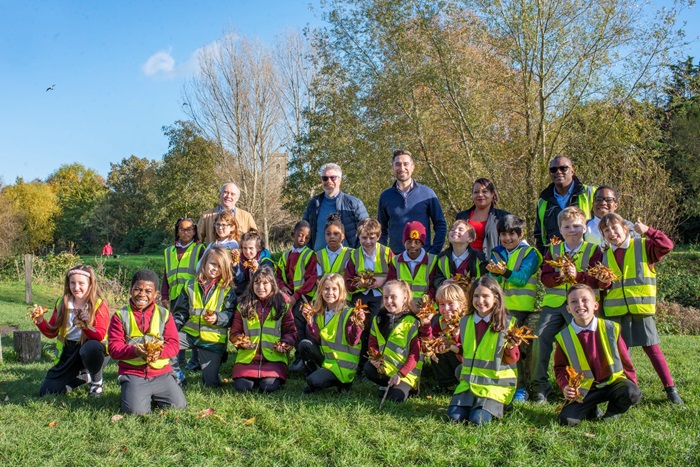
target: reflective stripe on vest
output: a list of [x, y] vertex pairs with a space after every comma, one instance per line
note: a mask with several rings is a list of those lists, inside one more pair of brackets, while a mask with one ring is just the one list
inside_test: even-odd
[[346, 307], [342, 312], [335, 313], [328, 323], [324, 323], [325, 318], [322, 314], [317, 315], [321, 345], [321, 350], [324, 356], [322, 367], [332, 372], [338, 379], [342, 383], [349, 383], [353, 381], [356, 372], [360, 357], [361, 349], [361, 342], [354, 346], [350, 345], [347, 340], [346, 333], [347, 322], [351, 315], [351, 309]]
[[321, 276], [331, 273], [338, 273], [342, 275], [344, 272], [348, 261], [349, 261], [352, 250], [349, 248], [343, 246], [332, 264], [330, 264], [330, 260], [327, 248], [324, 248], [316, 252], [317, 262], [321, 266], [322, 272]]
[[[445, 279], [449, 279], [453, 277], [453, 274], [450, 266], [450, 262], [451, 258], [450, 255], [446, 255], [438, 259], [437, 266], [440, 270], [445, 278]], [[472, 271], [467, 270], [465, 274], [469, 276], [474, 280], [481, 276], [481, 271], [477, 264], [474, 273], [475, 275], [472, 277]], [[464, 260], [468, 262], [468, 258]]]
[[512, 271], [519, 271], [523, 261], [533, 250], [538, 258], [538, 266], [527, 282], [524, 286], [518, 286], [508, 281], [503, 277], [502, 283], [505, 299], [505, 305], [508, 310], [515, 311], [533, 312], [535, 307], [535, 303], [539, 266], [542, 262], [542, 256], [536, 248], [530, 246], [526, 247], [520, 247], [515, 251], [510, 254], [507, 261], [497, 252], [492, 250], [492, 254], [495, 258], [497, 263], [502, 261], [506, 263], [506, 268]]
[[427, 264], [423, 263], [417, 264], [413, 276], [411, 273], [410, 268], [408, 263], [402, 261], [398, 261], [399, 256], [395, 256], [392, 260], [394, 266], [397, 272], [397, 278], [409, 283], [411, 287], [413, 297], [416, 301], [420, 301], [424, 295], [428, 292], [430, 284], [430, 275], [436, 264], [436, 256], [432, 254], [426, 253], [427, 257]]
[[[572, 326], [569, 325], [556, 335], [556, 339], [567, 358], [570, 366], [578, 372], [583, 372], [584, 376], [579, 389], [580, 394], [585, 397], [595, 380], [587, 359], [577, 335]], [[606, 362], [611, 372], [611, 376], [607, 381], [597, 383], [597, 387], [605, 386], [620, 378], [625, 377], [617, 343], [620, 332], [619, 325], [611, 321], [599, 319], [596, 333], [600, 335], [600, 341]]]
[[[304, 283], [304, 277], [308, 263], [315, 252], [308, 247], [304, 247], [300, 253], [293, 272], [293, 291], [297, 291]], [[288, 279], [286, 276], [287, 268], [286, 268], [289, 256], [292, 252], [287, 250], [281, 257], [279, 261], [278, 266], [286, 283]]]
[[196, 267], [200, 251], [204, 246], [193, 241], [183, 253], [182, 257], [178, 260], [176, 246], [170, 246], [164, 250], [166, 277], [169, 287], [169, 296], [171, 301], [176, 299], [180, 294], [184, 286], [187, 281], [196, 277]]
[[[411, 341], [418, 336], [418, 329], [420, 322], [414, 316], [406, 315], [402, 319], [389, 333], [388, 340], [384, 338], [379, 330], [376, 317], [373, 320], [371, 334], [376, 338], [380, 353], [384, 356], [384, 367], [386, 371], [386, 375], [390, 377], [397, 373], [406, 362], [410, 348]], [[400, 381], [409, 384], [412, 388], [416, 388], [422, 369], [422, 359], [419, 358], [415, 368], [404, 377], [400, 377]]]
[[473, 314], [460, 318], [460, 330], [462, 338], [463, 358], [460, 380], [454, 394], [458, 394], [469, 390], [477, 397], [488, 398], [506, 404], [511, 402], [516, 391], [517, 377], [516, 362], [510, 365], [502, 362], [505, 340], [504, 336], [506, 331], [515, 325], [516, 319], [511, 317], [506, 330], [499, 332], [493, 332], [490, 327], [485, 332], [477, 346], [475, 324]]
[[[154, 339], [163, 339], [163, 334], [166, 323], [170, 315], [169, 310], [155, 305], [147, 333], [144, 335], [139, 328], [130, 305], [119, 310], [119, 316], [126, 336], [128, 337], [127, 344], [134, 346], [138, 344], [143, 344]], [[148, 365], [155, 369], [161, 369], [170, 363], [168, 358], [161, 358]], [[123, 360], [124, 362], [134, 366], [142, 366], [147, 364], [142, 358], [137, 358], [130, 360]]]
[[[377, 243], [375, 248], [374, 261], [374, 267], [373, 274], [375, 278], [379, 279], [386, 278], [390, 261], [390, 254], [391, 250], [387, 247], [378, 243]], [[364, 253], [361, 246], [351, 252], [351, 258], [356, 268], [356, 272], [358, 276], [364, 272], [370, 270], [365, 265]], [[367, 288], [357, 288], [355, 293], [367, 291]]]
[[273, 362], [282, 362], [288, 365], [288, 357], [287, 353], [280, 353], [274, 349], [274, 344], [281, 340], [281, 334], [282, 316], [277, 320], [273, 320], [272, 316], [276, 313], [273, 307], [268, 313], [262, 327], [261, 327], [257, 312], [253, 311], [250, 318], [243, 318], [242, 321], [244, 333], [256, 347], [252, 349], [238, 349], [235, 363], [247, 364], [252, 362], [259, 348], [266, 361]]
[[622, 268], [617, 264], [612, 247], [608, 249], [603, 257], [603, 264], [611, 268], [620, 279], [613, 282], [611, 288], [607, 290], [603, 303], [604, 316], [620, 316], [628, 313], [633, 314], [650, 315], [656, 312], [656, 272], [653, 266], [649, 267], [646, 249], [646, 238], [630, 238], [630, 244], [624, 253]]
[[231, 288], [229, 287], [222, 289], [217, 285], [211, 286], [215, 289], [210, 295], [206, 303], [203, 303], [202, 290], [196, 279], [191, 279], [186, 284], [184, 289], [188, 297], [189, 309], [189, 316], [187, 321], [181, 329], [184, 332], [193, 337], [198, 337], [204, 342], [225, 344], [228, 331], [227, 328], [209, 324], [203, 319], [203, 315], [207, 309], [216, 312], [222, 311], [225, 299]]
[[[556, 308], [565, 304], [566, 300], [566, 294], [570, 285], [568, 284], [560, 284], [553, 288], [547, 287], [545, 295], [542, 302], [542, 306], [547, 306], [552, 308]], [[590, 259], [594, 252], [596, 245], [584, 241], [579, 249], [574, 263], [578, 272], [586, 271], [589, 265]], [[564, 242], [557, 245], [553, 245], [549, 247], [550, 255], [553, 260], [565, 253]], [[596, 300], [599, 300], [599, 294], [596, 289]], [[554, 268], [557, 272], [560, 269]]]
[[[577, 196], [577, 205], [584, 213], [587, 219], [590, 218], [592, 210], [593, 197], [596, 187], [584, 185], [584, 192]], [[545, 226], [545, 217], [548, 202], [539, 197], [538, 202], [538, 220], [540, 224], [541, 236], [541, 240], [543, 244], [547, 244], [548, 242], [547, 234]]]
[[[60, 326], [58, 332], [58, 339], [56, 340], [56, 344], [54, 360], [54, 364], [58, 364], [59, 361], [64, 349], [64, 345], [65, 337], [67, 330], [62, 326]], [[99, 308], [102, 303], [102, 298], [98, 298], [95, 305], [94, 309], [95, 313]], [[105, 353], [107, 356], [107, 332], [105, 332], [105, 336], [102, 342], [105, 348]], [[63, 296], [56, 301], [55, 307], [57, 311], [63, 300]]]

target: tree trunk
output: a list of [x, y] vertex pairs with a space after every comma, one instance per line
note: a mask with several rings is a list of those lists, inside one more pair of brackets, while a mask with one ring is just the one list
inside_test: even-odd
[[41, 333], [38, 331], [16, 331], [13, 333], [14, 343], [14, 347], [17, 355], [20, 362], [27, 363], [37, 361], [41, 358], [42, 351], [41, 340]]

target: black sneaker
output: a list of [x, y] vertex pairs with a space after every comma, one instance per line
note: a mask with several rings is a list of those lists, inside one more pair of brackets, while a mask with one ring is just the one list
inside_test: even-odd
[[667, 396], [667, 400], [673, 404], [684, 405], [684, 402], [678, 393], [678, 392], [675, 386], [670, 386], [665, 388], [665, 389]]
[[311, 386], [308, 386], [304, 388], [302, 392], [304, 393], [302, 394], [311, 394], [315, 392], [316, 392], [316, 388], [315, 388]]
[[350, 391], [352, 387], [352, 383], [341, 383], [341, 384], [337, 386], [338, 393], [350, 392], [348, 391]]
[[544, 394], [540, 392], [535, 392], [530, 395], [529, 400], [531, 402], [535, 404], [545, 404], [547, 401], [547, 396]]

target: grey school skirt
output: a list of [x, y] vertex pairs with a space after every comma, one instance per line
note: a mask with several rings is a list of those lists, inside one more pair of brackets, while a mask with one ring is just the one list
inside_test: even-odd
[[625, 315], [610, 317], [605, 317], [605, 319], [618, 323], [620, 327], [622, 337], [628, 348], [634, 347], [655, 345], [660, 343], [660, 338], [655, 324], [654, 315], [639, 315], [625, 314]]

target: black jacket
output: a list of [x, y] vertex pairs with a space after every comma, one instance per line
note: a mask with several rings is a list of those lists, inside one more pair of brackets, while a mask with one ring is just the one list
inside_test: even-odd
[[[499, 220], [509, 214], [509, 212], [504, 210], [498, 209], [492, 206], [490, 209], [485, 228], [483, 244], [483, 252], [486, 258], [490, 258], [491, 254], [491, 250], [500, 244], [500, 239], [497, 230], [497, 224]], [[475, 209], [475, 205], [470, 208], [460, 212], [456, 215], [456, 219], [468, 221], [471, 214]]]

